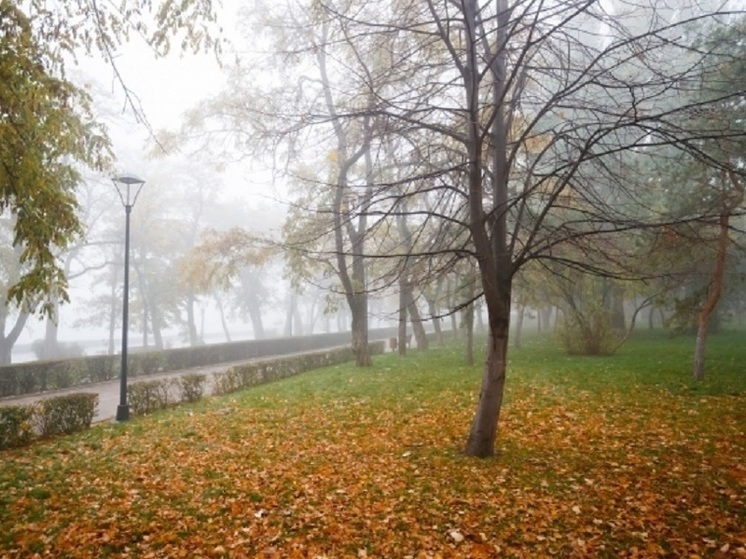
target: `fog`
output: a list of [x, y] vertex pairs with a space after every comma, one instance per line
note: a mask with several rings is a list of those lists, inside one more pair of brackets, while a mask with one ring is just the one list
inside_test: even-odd
[[[643, 5], [622, 0], [604, 0], [575, 13], [567, 3], [515, 3], [510, 17], [522, 18], [521, 26], [503, 27], [495, 4], [485, 4], [484, 38], [470, 44], [482, 54], [465, 58], [462, 30], [453, 27], [433, 52], [402, 39], [410, 30], [450, 15], [410, 12], [411, 29], [371, 2], [350, 20], [327, 6], [322, 23], [305, 2], [267, 5], [265, 10], [240, 14], [237, 2], [220, 9], [225, 42], [220, 63], [213, 54], [173, 53], [159, 60], [136, 35], [107, 62], [85, 54], [68, 64], [68, 77], [91, 94], [95, 118], [106, 125], [116, 160], [109, 174], [86, 173], [77, 193], [86, 235], [59, 259], [70, 280], [70, 302], [60, 307], [56, 327], [40, 317], [29, 318], [12, 355], [15, 362], [33, 358], [32, 342], [57, 340], [54, 355], [119, 351], [125, 213], [110, 177], [131, 172], [146, 181], [131, 215], [130, 342], [133, 350], [347, 329], [363, 314], [373, 327], [397, 323], [399, 309], [414, 323], [456, 315], [451, 326], [471, 329], [489, 279], [505, 272], [500, 312], [564, 307], [564, 317], [602, 308], [589, 322], [615, 313], [619, 332], [629, 323], [623, 307], [638, 301], [686, 324], [709, 278], [713, 218], [731, 212], [733, 232], [742, 231], [738, 203], [719, 212], [715, 204], [730, 187], [712, 177], [716, 166], [741, 172], [743, 161], [733, 161], [721, 144], [739, 141], [712, 123], [743, 122], [727, 112], [740, 110], [708, 78], [723, 70], [690, 46], [708, 41], [707, 28], [678, 23], [708, 7], [677, 2]], [[504, 76], [485, 62], [492, 59], [492, 36], [507, 31], [514, 33], [500, 63], [514, 73], [498, 103], [489, 93]], [[727, 295], [735, 317], [743, 315], [743, 298], [735, 286]], [[500, 251], [484, 249], [492, 244], [510, 247], [489, 274], [484, 263]], [[729, 31], [729, 15], [712, 12], [701, 20]], [[534, 45], [522, 34], [533, 25], [544, 30]], [[696, 212], [680, 203], [684, 199], [701, 201]], [[734, 256], [728, 278], [742, 273]], [[382, 21], [397, 33], [379, 33]], [[702, 151], [717, 165], [703, 165]], [[680, 257], [697, 249], [690, 263]], [[479, 249], [473, 238], [485, 235]]]

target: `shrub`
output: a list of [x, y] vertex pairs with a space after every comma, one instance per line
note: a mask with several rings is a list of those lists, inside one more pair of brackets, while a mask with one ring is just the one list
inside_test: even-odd
[[162, 379], [160, 380], [142, 381], [128, 385], [128, 399], [131, 411], [133, 415], [142, 415], [150, 413], [154, 411], [168, 407], [172, 403], [177, 403], [172, 399], [170, 390], [172, 382], [168, 379]]
[[178, 384], [181, 391], [181, 402], [196, 402], [203, 396], [205, 384], [207, 379], [206, 375], [199, 373], [190, 373], [192, 374], [187, 374], [177, 379]]
[[59, 396], [40, 401], [35, 406], [35, 420], [40, 436], [49, 436], [72, 433], [89, 428], [98, 407], [98, 394], [88, 393], [76, 393], [67, 395]]
[[593, 307], [583, 312], [575, 312], [571, 317], [566, 317], [560, 322], [557, 333], [560, 341], [569, 355], [611, 355], [618, 346], [621, 337], [612, 327], [608, 311], [601, 307]]
[[32, 428], [33, 420], [33, 407], [29, 406], [8, 406], [6, 407], [0, 407], [0, 450], [5, 449], [23, 446], [29, 443], [33, 436]]

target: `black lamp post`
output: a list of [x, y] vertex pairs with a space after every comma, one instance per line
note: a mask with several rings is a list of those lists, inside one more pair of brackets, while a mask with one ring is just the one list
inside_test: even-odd
[[130, 235], [130, 214], [145, 181], [134, 175], [127, 174], [112, 178], [126, 212], [124, 268], [123, 316], [121, 360], [120, 391], [120, 403], [117, 409], [116, 421], [127, 421], [129, 417], [129, 406], [127, 400], [127, 365], [128, 331], [129, 283], [129, 257]]

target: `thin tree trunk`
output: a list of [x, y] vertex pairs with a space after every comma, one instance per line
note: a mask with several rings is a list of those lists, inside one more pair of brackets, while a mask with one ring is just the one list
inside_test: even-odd
[[428, 300], [428, 309], [438, 345], [443, 346], [444, 342], [443, 334], [441, 326], [441, 318], [437, 315], [438, 311], [436, 305], [435, 300]]
[[4, 334], [4, 330], [7, 318], [3, 317], [2, 322], [2, 332], [0, 332], [0, 365], [8, 365], [12, 363], [12, 350], [18, 339], [30, 315], [27, 313], [21, 313], [17, 317], [12, 329], [7, 335]]
[[466, 363], [470, 366], [474, 365], [474, 304], [471, 303], [465, 307], [463, 312], [464, 314], [465, 344]]
[[[286, 318], [284, 328], [284, 336], [289, 337], [293, 336], [294, 331], [293, 324], [294, 317], [295, 315], [296, 297], [295, 293], [291, 291], [290, 294], [288, 305], [286, 313]], [[255, 332], [255, 339], [256, 337], [256, 330]]]
[[469, 224], [477, 260], [484, 298], [488, 313], [488, 345], [479, 400], [464, 452], [469, 456], [484, 457], [493, 456], [496, 436], [503, 399], [507, 362], [513, 265], [508, 239], [508, 182], [507, 137], [510, 126], [506, 119], [511, 112], [505, 105], [507, 50], [507, 31], [510, 17], [507, 0], [495, 0], [498, 27], [493, 46], [495, 51], [488, 62], [492, 84], [493, 119], [490, 131], [489, 151], [491, 158], [490, 192], [493, 206], [489, 214], [495, 216], [493, 220], [485, 220], [484, 195], [484, 139], [479, 124], [481, 120], [479, 96], [481, 72], [479, 66], [476, 32], [478, 25], [477, 4], [475, 0], [466, 0], [462, 3], [466, 30], [464, 34], [466, 58], [463, 72], [468, 110], [467, 124]]
[[411, 284], [407, 281], [406, 306], [415, 339], [418, 349], [424, 350], [428, 350], [428, 340], [419, 311], [415, 301]]
[[399, 298], [398, 321], [398, 341], [397, 346], [399, 355], [402, 356], [406, 355], [407, 349], [407, 311], [406, 306], [405, 283], [402, 277], [400, 275], [399, 282]]
[[187, 312], [187, 323], [189, 342], [191, 347], [201, 345], [202, 341], [199, 337], [196, 323], [195, 308], [195, 297], [193, 293], [188, 293], [187, 296], [186, 306]]
[[475, 306], [474, 302], [476, 277], [473, 268], [471, 268], [465, 278], [465, 283], [462, 289], [463, 299], [467, 303], [462, 312], [462, 320], [465, 333], [465, 351], [466, 361], [469, 366], [474, 365], [474, 337], [475, 315]]
[[154, 344], [156, 349], [160, 350], [164, 349], [164, 346], [162, 332], [162, 323], [160, 311], [157, 306], [152, 309], [151, 315], [151, 323], [153, 336], [154, 340]]
[[517, 317], [516, 324], [513, 330], [513, 340], [515, 348], [520, 349], [522, 341], [522, 332], [524, 320], [525, 310], [525, 304], [518, 305], [517, 313]]
[[439, 316], [439, 311], [437, 303], [444, 282], [441, 276], [436, 283], [435, 294], [431, 293], [429, 297], [426, 296], [426, 300], [428, 305], [428, 310], [436, 337], [437, 342], [441, 347], [445, 344], [441, 324], [441, 317]]
[[365, 293], [357, 295], [355, 303], [352, 307], [352, 345], [356, 360], [356, 365], [362, 367], [367, 367], [371, 365], [371, 361], [368, 342], [367, 307], [367, 298]]
[[705, 357], [708, 328], [710, 318], [718, 303], [722, 290], [724, 279], [727, 250], [729, 239], [729, 214], [722, 214], [719, 219], [720, 226], [715, 265], [713, 272], [709, 296], [699, 311], [697, 319], [697, 333], [694, 358], [693, 375], [698, 382], [705, 378]]
[[214, 296], [219, 313], [221, 324], [226, 340], [229, 344], [231, 341], [231, 337], [230, 333], [225, 316], [224, 308], [222, 302], [222, 301], [218, 295]]
[[475, 311], [476, 327], [477, 331], [482, 332], [486, 330], [484, 321], [483, 316], [482, 307], [483, 303], [481, 299], [479, 299], [474, 303]]
[[45, 335], [42, 355], [42, 359], [52, 359], [57, 355], [59, 350], [58, 332], [59, 309], [60, 309], [59, 302], [56, 298], [54, 304], [54, 315], [46, 317], [45, 326]]
[[114, 337], [116, 328], [117, 318], [118, 318], [117, 307], [116, 286], [117, 288], [118, 275], [115, 267], [112, 276], [113, 276], [111, 284], [110, 299], [109, 324], [108, 350], [107, 355], [114, 355], [115, 349], [115, 342]]

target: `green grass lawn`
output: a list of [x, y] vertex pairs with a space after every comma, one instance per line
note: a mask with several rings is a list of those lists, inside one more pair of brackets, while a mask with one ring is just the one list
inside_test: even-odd
[[485, 461], [460, 455], [478, 395], [480, 366], [466, 367], [460, 346], [376, 357], [373, 369], [337, 366], [221, 398], [210, 399], [118, 425], [100, 425], [85, 433], [0, 453], [0, 557], [153, 557], [402, 557], [746, 557], [746, 332], [733, 332], [710, 338], [706, 382], [690, 381], [693, 340], [642, 331], [612, 358], [567, 357], [551, 339], [527, 337], [521, 350], [511, 351], [507, 392], [498, 441], [499, 457]]

